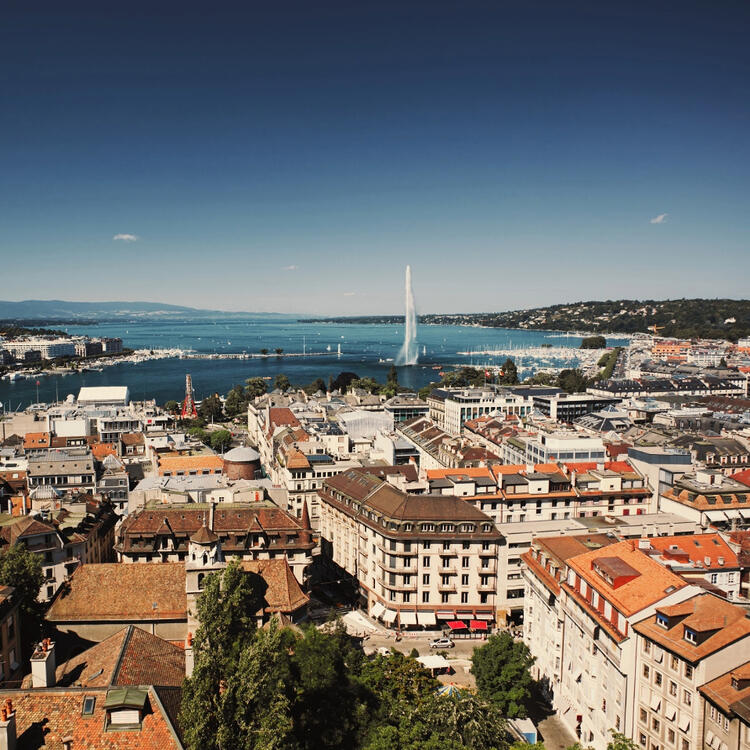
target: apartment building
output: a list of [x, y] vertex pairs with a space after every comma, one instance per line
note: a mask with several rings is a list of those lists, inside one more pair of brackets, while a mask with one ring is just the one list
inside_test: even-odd
[[12, 586], [0, 586], [0, 685], [16, 682], [22, 675], [22, 646], [19, 615], [19, 607]]
[[[637, 661], [634, 674], [637, 685], [633, 708], [635, 715], [633, 735], [637, 745], [648, 750], [692, 750], [706, 746], [719, 750], [729, 747], [729, 718], [716, 691], [721, 686], [715, 683], [713, 688], [704, 687], [745, 663], [750, 642], [750, 620], [746, 615], [746, 610], [709, 593], [701, 593], [678, 603], [657, 605], [655, 612], [635, 625]], [[741, 743], [731, 747], [743, 747]]]
[[422, 627], [433, 629], [450, 621], [462, 621], [476, 630], [485, 630], [495, 619], [498, 549], [502, 539], [492, 519], [462, 499], [452, 496], [410, 495], [368, 473], [366, 469], [351, 469], [325, 481], [320, 492], [322, 553], [358, 581], [362, 607], [372, 616], [393, 627], [405, 628]]
[[729, 750], [733, 748], [747, 749], [750, 745], [750, 662], [745, 661], [700, 687], [699, 691], [703, 699], [702, 703], [703, 713], [702, 717], [704, 728], [702, 746], [703, 750]]
[[38, 454], [29, 459], [28, 470], [28, 485], [30, 489], [45, 486], [51, 486], [57, 490], [66, 492], [79, 491], [91, 491], [95, 485], [96, 474], [91, 451], [87, 448], [73, 448], [64, 450], [53, 450]]
[[516, 386], [490, 386], [474, 388], [450, 388], [434, 389], [427, 398], [429, 409], [429, 418], [441, 429], [452, 436], [461, 435], [465, 422], [482, 416], [511, 414], [523, 417], [531, 413], [534, 408], [534, 397], [559, 395], [562, 391], [557, 388]]
[[[655, 614], [657, 607], [678, 604], [702, 591], [639, 550], [639, 540], [629, 540], [595, 548], [564, 559], [563, 579], [559, 572], [550, 576], [550, 567], [562, 570], [562, 565], [550, 566], [550, 556], [528, 553], [526, 557], [529, 581], [528, 602], [525, 612], [528, 642], [538, 651], [541, 636], [534, 633], [536, 608], [547, 590], [546, 606], [550, 611], [543, 614], [540, 620], [543, 629], [554, 623], [553, 633], [560, 629], [560, 661], [557, 667], [546, 664], [554, 696], [553, 704], [563, 722], [586, 744], [597, 750], [605, 748], [614, 729], [632, 737], [636, 723], [633, 710], [640, 687], [636, 674], [637, 651], [634, 625]], [[558, 552], [558, 560], [566, 556]]]
[[120, 563], [174, 562], [186, 560], [190, 543], [203, 528], [220, 539], [224, 554], [227, 558], [236, 557], [242, 560], [268, 560], [286, 558], [300, 584], [305, 582], [312, 559], [313, 542], [309, 519], [306, 513], [298, 520], [279, 508], [241, 505], [208, 503], [175, 506], [163, 505], [149, 505], [128, 515], [119, 528], [115, 547]]

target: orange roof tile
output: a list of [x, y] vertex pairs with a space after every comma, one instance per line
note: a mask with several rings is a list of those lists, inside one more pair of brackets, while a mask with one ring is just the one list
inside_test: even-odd
[[[692, 563], [707, 568], [733, 568], [738, 566], [737, 556], [719, 534], [715, 533], [664, 537], [655, 537], [649, 538], [651, 547], [663, 553], [667, 560], [672, 555], [679, 557], [681, 553], [688, 556]], [[719, 562], [720, 557], [723, 562]]]
[[750, 662], [746, 662], [700, 687], [700, 692], [710, 701], [717, 706], [726, 714], [731, 714], [733, 704], [750, 698], [750, 685], [737, 689], [732, 684], [734, 678], [743, 681], [750, 680]]
[[[667, 629], [656, 623], [656, 614], [633, 627], [637, 632], [667, 649], [694, 663], [738, 640], [750, 638], [750, 620], [746, 616], [744, 609], [712, 594], [705, 593], [694, 596], [676, 607], [657, 608], [657, 612], [677, 620]], [[684, 639], [686, 627], [702, 636], [698, 643], [694, 644]]]
[[492, 473], [489, 467], [471, 467], [467, 468], [447, 469], [439, 469], [427, 470], [427, 479], [433, 479], [444, 478], [450, 476], [485, 477], [492, 477]]
[[196, 456], [161, 456], [158, 458], [159, 468], [159, 474], [169, 471], [173, 474], [180, 471], [186, 472], [192, 470], [210, 471], [213, 473], [220, 473], [223, 469], [223, 461], [220, 456], [213, 454], [203, 454]]
[[[687, 585], [686, 581], [638, 550], [631, 541], [624, 541], [570, 558], [567, 562], [572, 569], [623, 614], [629, 616], [662, 599], [671, 591], [680, 589]], [[593, 570], [594, 561], [603, 558], [616, 558], [638, 572], [638, 576], [615, 588]]]
[[51, 444], [51, 437], [49, 432], [28, 432], [24, 438], [24, 449], [37, 448], [49, 448]]

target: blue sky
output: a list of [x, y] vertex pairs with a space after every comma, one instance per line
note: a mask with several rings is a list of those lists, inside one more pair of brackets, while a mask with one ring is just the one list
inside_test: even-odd
[[403, 307], [403, 266], [412, 264], [417, 307], [421, 312], [502, 310], [582, 299], [747, 296], [750, 178], [750, 59], [746, 42], [750, 3], [738, 2], [542, 2], [537, 0], [436, 2], [112, 3], [24, 3], [12, 1], [0, 17], [0, 299], [151, 300], [221, 309], [342, 314], [398, 312]]

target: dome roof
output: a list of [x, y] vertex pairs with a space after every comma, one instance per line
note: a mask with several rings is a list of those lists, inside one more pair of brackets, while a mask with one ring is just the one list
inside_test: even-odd
[[238, 463], [246, 463], [258, 461], [260, 458], [260, 454], [253, 448], [246, 446], [239, 446], [227, 452], [224, 456], [224, 460], [226, 461]]

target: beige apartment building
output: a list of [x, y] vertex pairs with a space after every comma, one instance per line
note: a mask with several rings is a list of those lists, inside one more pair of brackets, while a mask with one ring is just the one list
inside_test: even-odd
[[498, 549], [502, 539], [492, 519], [469, 503], [457, 497], [408, 494], [362, 469], [351, 469], [325, 481], [320, 493], [322, 551], [335, 563], [358, 580], [362, 605], [370, 615], [393, 627], [408, 628], [420, 626], [435, 630], [449, 621], [463, 621], [467, 630], [486, 630], [496, 617], [497, 567]]

